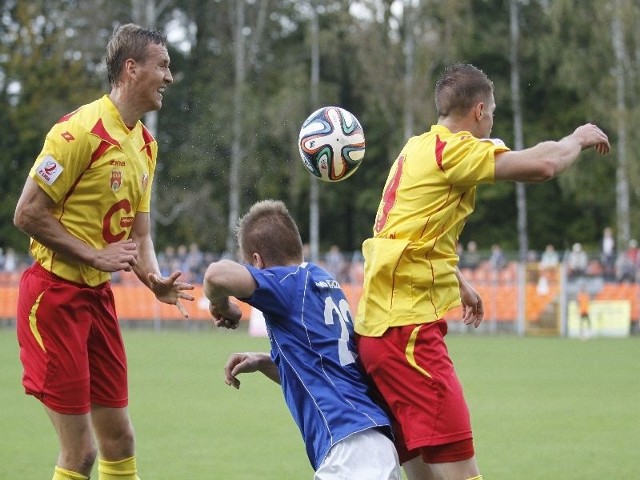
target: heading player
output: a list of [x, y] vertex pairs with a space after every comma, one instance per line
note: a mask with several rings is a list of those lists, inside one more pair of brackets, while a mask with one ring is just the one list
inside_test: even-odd
[[268, 200], [255, 203], [239, 223], [236, 235], [245, 266], [227, 259], [211, 264], [206, 271], [203, 288], [211, 303], [211, 311], [218, 326], [236, 328], [241, 315], [238, 305], [229, 300], [229, 296], [240, 298], [264, 313], [272, 353], [239, 353], [231, 355], [225, 367], [226, 383], [239, 388], [238, 374], [259, 371], [281, 385], [287, 405], [303, 436], [308, 457], [316, 473], [314, 478], [327, 480], [347, 478], [377, 480], [400, 480], [401, 476], [396, 452], [390, 437], [390, 422], [383, 410], [368, 396], [368, 386], [356, 358], [352, 320], [347, 301], [339, 284], [325, 269], [303, 260], [303, 246], [297, 226], [282, 202]]

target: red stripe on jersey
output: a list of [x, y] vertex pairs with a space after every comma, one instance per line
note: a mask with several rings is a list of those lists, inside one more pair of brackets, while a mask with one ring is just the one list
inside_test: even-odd
[[151, 133], [147, 128], [143, 126], [142, 131], [142, 136], [145, 143], [144, 147], [143, 148], [146, 152], [149, 159], [152, 159], [152, 152], [149, 144], [154, 143], [155, 139]]
[[436, 143], [435, 154], [436, 162], [440, 170], [444, 172], [443, 163], [443, 151], [447, 144], [446, 142], [441, 141], [439, 135], [436, 135]]
[[100, 138], [109, 143], [116, 146], [120, 147], [119, 142], [112, 138], [105, 128], [102, 119], [99, 119], [94, 126], [91, 131], [92, 134], [96, 135]]
[[383, 203], [380, 215], [376, 220], [375, 227], [375, 232], [378, 233], [383, 229], [387, 222], [389, 214], [396, 202], [397, 192], [402, 174], [405, 159], [405, 155], [400, 155], [397, 160], [396, 170], [389, 184], [385, 189], [383, 193]]
[[81, 109], [79, 107], [78, 109], [63, 116], [56, 122], [57, 124], [62, 123], [67, 121]]

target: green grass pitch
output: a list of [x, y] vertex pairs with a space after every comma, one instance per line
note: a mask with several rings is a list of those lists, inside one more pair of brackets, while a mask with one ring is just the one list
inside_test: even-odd
[[[640, 339], [594, 339], [584, 341], [555, 338], [525, 338], [453, 334], [448, 337], [450, 351], [462, 381], [471, 410], [478, 460], [485, 480], [519, 480], [639, 478], [640, 438]], [[281, 480], [313, 478], [299, 433], [286, 409], [278, 386], [259, 374], [243, 375], [239, 392], [223, 384], [222, 369], [229, 352], [268, 349], [267, 339], [251, 338], [241, 331], [124, 329], [130, 367], [130, 412], [136, 429], [139, 472], [142, 479], [202, 479]], [[53, 431], [38, 401], [22, 394], [17, 346], [13, 328], [1, 328], [0, 337], [0, 478], [13, 472], [26, 479], [51, 478], [57, 452]]]

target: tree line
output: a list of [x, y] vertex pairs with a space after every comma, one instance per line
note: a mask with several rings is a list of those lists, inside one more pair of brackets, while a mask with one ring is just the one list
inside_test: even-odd
[[[4, 0], [0, 8], [0, 246], [26, 250], [27, 239], [12, 226], [13, 210], [29, 168], [40, 150], [45, 133], [59, 117], [108, 91], [103, 57], [106, 43], [115, 26], [132, 21], [167, 33], [174, 83], [167, 90], [162, 109], [152, 123], [160, 146], [153, 215], [157, 248], [195, 242], [207, 251], [229, 251], [234, 221], [252, 202], [266, 197], [285, 200], [300, 226], [303, 239], [308, 242], [314, 202], [317, 206], [320, 249], [336, 244], [344, 250], [356, 250], [371, 231], [381, 190], [390, 166], [408, 136], [424, 132], [436, 119], [432, 88], [442, 68], [455, 61], [474, 63], [495, 81], [497, 108], [493, 133], [513, 148], [518, 141], [526, 147], [547, 139], [558, 139], [587, 120], [599, 124], [609, 135], [615, 151], [606, 158], [587, 152], [577, 165], [558, 179], [524, 189], [528, 248], [540, 251], [550, 243], [563, 250], [578, 241], [595, 250], [606, 225], [615, 229], [619, 246], [640, 235], [638, 137], [640, 82], [640, 4], [633, 0], [150, 0]], [[364, 162], [356, 174], [342, 183], [316, 185], [299, 160], [297, 138], [300, 125], [310, 113], [322, 105], [340, 105], [356, 115], [364, 127], [367, 147]], [[475, 240], [482, 250], [497, 242], [506, 250], [519, 249], [517, 185], [480, 186], [475, 211], [469, 220], [461, 241]], [[514, 63], [518, 65], [516, 85], [513, 81]], [[521, 117], [521, 134], [513, 117]]]

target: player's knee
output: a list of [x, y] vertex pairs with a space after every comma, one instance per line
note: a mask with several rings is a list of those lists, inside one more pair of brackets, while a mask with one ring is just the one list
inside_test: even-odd
[[134, 455], [135, 435], [132, 425], [126, 427], [113, 432], [108, 436], [100, 440], [101, 457], [108, 459], [117, 460], [130, 457]]
[[75, 472], [86, 474], [90, 473], [96, 460], [97, 454], [97, 447], [92, 443], [87, 443], [79, 448], [68, 450], [62, 449], [58, 462], [58, 464]]

